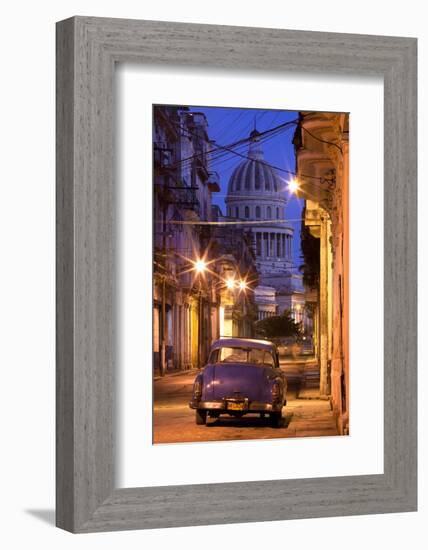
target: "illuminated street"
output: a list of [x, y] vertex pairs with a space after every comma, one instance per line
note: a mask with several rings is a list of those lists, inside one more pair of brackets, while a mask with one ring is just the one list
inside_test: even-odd
[[348, 247], [348, 200], [349, 114], [325, 112], [155, 104], [153, 111], [153, 317], [154, 443], [349, 435]]
[[[196, 374], [193, 370], [190, 374], [170, 375], [154, 381], [154, 443], [162, 443], [229, 440], [261, 439], [329, 436], [338, 435], [335, 421], [328, 400], [297, 398], [296, 386], [291, 376], [287, 398], [287, 405], [283, 410], [283, 422], [281, 428], [272, 428], [267, 417], [263, 419], [256, 415], [247, 415], [240, 419], [236, 419], [225, 415], [217, 419], [210, 419], [206, 426], [199, 426], [195, 424], [195, 411], [187, 407], [191, 396], [192, 385]], [[285, 372], [296, 373], [300, 371], [302, 365], [296, 362], [281, 366]], [[311, 395], [309, 391], [301, 392], [301, 395]]]

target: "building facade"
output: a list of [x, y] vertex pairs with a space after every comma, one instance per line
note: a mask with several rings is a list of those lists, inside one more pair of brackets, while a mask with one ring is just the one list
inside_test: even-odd
[[[220, 278], [221, 283], [220, 326], [220, 337], [250, 337], [254, 336], [253, 326], [258, 317], [255, 306], [253, 289], [257, 286], [258, 276], [253, 245], [252, 233], [243, 227], [226, 225], [229, 219], [223, 216], [219, 207], [215, 206], [213, 210], [213, 218], [219, 223], [211, 228], [212, 236], [211, 247], [217, 258]], [[246, 285], [242, 290], [239, 286], [239, 281], [245, 281]], [[223, 226], [221, 222], [227, 222]]]
[[[172, 106], [155, 106], [153, 132], [154, 175], [153, 212], [153, 347], [154, 369], [162, 375], [169, 371], [201, 367], [205, 362], [212, 342], [219, 337], [225, 325], [225, 317], [231, 315], [234, 334], [241, 335], [246, 329], [247, 305], [242, 295], [236, 295], [233, 307], [228, 307], [232, 295], [225, 290], [224, 275], [226, 267], [237, 273], [251, 270], [253, 261], [242, 235], [240, 247], [235, 243], [240, 234], [230, 229], [220, 229], [209, 224], [219, 218], [212, 204], [212, 195], [220, 190], [218, 174], [210, 169], [210, 154], [211, 144], [207, 130], [207, 121], [203, 113], [193, 112], [187, 108]], [[197, 260], [202, 260], [208, 267], [199, 272], [195, 267]]]
[[301, 193], [301, 197], [305, 199], [304, 223], [312, 236], [319, 240], [319, 278], [315, 286], [307, 296], [313, 295], [308, 305], [314, 310], [315, 341], [320, 371], [320, 394], [330, 397], [340, 433], [348, 433], [349, 426], [349, 271], [349, 116], [345, 113], [338, 113], [302, 112], [294, 140]]
[[249, 137], [250, 141], [247, 158], [238, 164], [230, 177], [226, 200], [226, 214], [231, 219], [248, 221], [248, 230], [251, 236], [259, 280], [254, 294], [259, 319], [281, 314], [286, 310], [295, 311], [295, 306], [299, 301], [298, 297], [303, 289], [293, 275], [292, 243], [294, 230], [286, 221], [286, 200], [285, 185], [274, 169], [265, 160], [259, 132], [254, 128]]
[[209, 141], [206, 130], [207, 123], [203, 115], [191, 113], [187, 110], [171, 106], [155, 106], [154, 111], [154, 130], [153, 141], [154, 163], [153, 225], [154, 244], [153, 297], [153, 339], [154, 367], [162, 374], [173, 369], [187, 369], [198, 365], [205, 356], [212, 339], [217, 338], [219, 321], [216, 316], [217, 304], [217, 295], [209, 291], [210, 275], [199, 276], [199, 281], [189, 267], [192, 261], [203, 256], [204, 239], [200, 227], [191, 222], [211, 219], [211, 194], [219, 189], [214, 173], [209, 171]]

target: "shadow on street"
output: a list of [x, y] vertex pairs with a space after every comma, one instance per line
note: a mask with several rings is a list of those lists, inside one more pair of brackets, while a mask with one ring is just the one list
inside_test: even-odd
[[240, 418], [231, 417], [224, 415], [217, 418], [208, 418], [207, 425], [195, 425], [195, 411], [188, 406], [196, 371], [188, 372], [155, 380], [154, 384], [153, 429], [153, 443], [172, 443], [261, 439], [331, 436], [338, 435], [336, 423], [328, 400], [317, 399], [316, 394], [309, 394], [311, 398], [302, 398], [297, 379], [292, 369], [301, 368], [298, 364], [285, 366], [290, 379], [287, 395], [287, 404], [283, 409], [283, 420], [277, 428], [271, 425], [269, 415], [262, 418], [258, 415], [246, 415]]

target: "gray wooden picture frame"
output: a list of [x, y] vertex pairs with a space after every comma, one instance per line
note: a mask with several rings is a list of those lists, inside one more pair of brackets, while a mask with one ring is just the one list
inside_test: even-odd
[[[193, 24], [80, 17], [74, 17], [57, 23], [57, 407], [56, 488], [57, 526], [73, 532], [84, 532], [278, 520], [300, 518], [413, 511], [417, 508], [417, 397], [416, 182], [417, 158], [416, 39]], [[116, 62], [128, 62], [251, 70], [255, 73], [290, 71], [382, 76], [384, 84], [384, 473], [378, 475], [118, 489], [114, 485], [115, 452], [114, 413], [115, 379], [115, 208], [114, 155], [114, 71]]]

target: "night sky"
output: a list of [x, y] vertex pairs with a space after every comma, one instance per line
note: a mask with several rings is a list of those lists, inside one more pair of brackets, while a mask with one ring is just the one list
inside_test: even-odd
[[[208, 134], [210, 139], [216, 141], [218, 145], [227, 146], [241, 139], [247, 139], [256, 124], [258, 132], [263, 132], [289, 121], [297, 119], [299, 114], [295, 111], [266, 110], [256, 109], [225, 108], [190, 106], [191, 111], [204, 113], [208, 121]], [[295, 171], [295, 156], [292, 141], [296, 125], [294, 124], [276, 134], [262, 140], [265, 161], [273, 166], [292, 171]], [[232, 153], [228, 153], [211, 163], [211, 169], [219, 172], [221, 191], [213, 194], [213, 203], [218, 205], [225, 215], [225, 200], [229, 178], [237, 165], [245, 159]], [[295, 231], [293, 242], [293, 263], [297, 267], [301, 264], [300, 237], [300, 230], [303, 202], [292, 195], [288, 197], [286, 216]], [[284, 183], [285, 190], [287, 183], [293, 176], [277, 170], [278, 175]], [[248, 150], [248, 143], [235, 150], [247, 156]], [[299, 273], [298, 269], [294, 269], [293, 273]]]

